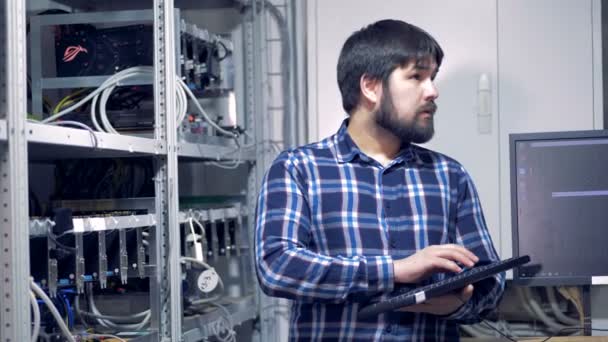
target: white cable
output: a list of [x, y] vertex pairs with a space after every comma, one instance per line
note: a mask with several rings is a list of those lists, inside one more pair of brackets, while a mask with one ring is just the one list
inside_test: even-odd
[[64, 120], [60, 121], [56, 121], [47, 123], [50, 125], [61, 126], [76, 126], [82, 128], [86, 130], [90, 133], [92, 142], [95, 148], [97, 148], [99, 144], [98, 141], [97, 137], [93, 129], [85, 124], [82, 123], [77, 121], [67, 120]]
[[34, 321], [34, 325], [33, 330], [31, 336], [31, 341], [33, 342], [37, 342], [40, 330], [41, 320], [40, 315], [40, 311], [35, 295], [31, 290], [30, 293], [30, 299]]
[[[234, 324], [232, 316], [228, 310], [224, 306], [217, 303], [211, 303], [225, 313], [221, 315], [221, 319], [214, 322], [210, 325], [213, 335], [215, 335], [217, 339], [223, 342], [236, 342], [236, 334], [233, 329], [235, 324]], [[226, 336], [221, 336], [224, 331], [226, 331]], [[222, 326], [222, 322], [225, 322], [225, 326]]]
[[202, 107], [198, 100], [188, 87], [180, 78], [176, 78], [178, 83], [185, 92], [193, 101], [199, 112], [209, 124], [222, 134], [233, 138], [236, 140], [237, 136], [234, 132], [226, 130], [222, 128], [213, 121]]
[[[41, 121], [43, 123], [50, 123], [60, 118], [78, 108], [88, 101], [92, 100], [90, 111], [91, 120], [93, 125], [96, 130], [113, 134], [120, 134], [112, 125], [108, 117], [106, 110], [107, 102], [113, 90], [126, 80], [133, 77], [150, 78], [150, 83], [154, 77], [154, 68], [150, 66], [139, 66], [123, 70], [107, 78], [99, 87], [76, 103], [53, 115]], [[176, 77], [176, 100], [177, 126], [179, 127], [187, 115], [188, 97], [192, 99], [195, 106], [199, 113], [203, 116], [204, 120], [218, 132], [234, 139], [240, 151], [242, 149], [238, 140], [238, 134], [232, 131], [224, 129], [212, 120], [201, 105], [196, 97], [180, 77]], [[218, 163], [213, 163], [215, 166], [228, 169], [236, 169], [241, 162], [241, 156], [239, 156], [239, 160], [234, 163], [226, 165]], [[99, 115], [101, 123], [97, 120], [97, 107], [99, 107]]]
[[203, 237], [205, 237], [205, 231], [204, 227], [200, 221], [193, 217], [191, 217], [193, 223], [195, 223], [199, 228]]
[[[202, 242], [198, 240], [200, 239], [204, 239], [204, 230], [202, 236], [195, 233], [194, 228], [193, 219], [191, 216], [188, 220], [188, 225], [191, 233], [194, 252], [194, 256], [197, 260], [204, 261]], [[186, 238], [186, 242], [188, 240], [187, 236]]]
[[79, 314], [83, 316], [102, 319], [112, 321], [116, 323], [135, 323], [139, 324], [150, 312], [150, 310], [148, 310], [135, 314], [127, 316], [117, 316], [101, 314], [97, 314], [80, 310], [79, 309]]
[[185, 118], [187, 113], [188, 99], [184, 90], [180, 89], [179, 82], [180, 81], [176, 82], [178, 85], [176, 93], [177, 95], [176, 100], [178, 105], [176, 110], [178, 115], [178, 119], [177, 121], [178, 127], [179, 127]]
[[[107, 102], [112, 92], [122, 81], [135, 77], [141, 77], [145, 80], [149, 79], [150, 83], [153, 79], [154, 75], [154, 71], [153, 67], [147, 66], [140, 66], [126, 69], [106, 79], [99, 88], [104, 88], [99, 99], [99, 110], [102, 126], [106, 132], [114, 134], [119, 134], [111, 124], [107, 116], [106, 107]], [[92, 117], [93, 117], [97, 106], [93, 105], [91, 109]]]
[[559, 322], [569, 325], [579, 325], [579, 320], [569, 317], [562, 312], [558, 306], [556, 296], [553, 287], [546, 287], [546, 291], [549, 302], [553, 313]]
[[[54, 121], [63, 116], [73, 111], [95, 97], [105, 89], [100, 86], [92, 92], [82, 99], [69, 107], [41, 121], [43, 123], [48, 123]], [[125, 74], [130, 72], [134, 69], [142, 68], [140, 67], [135, 67], [123, 70], [112, 76], [113, 77], [119, 77]]]
[[542, 309], [536, 300], [533, 297], [529, 287], [524, 287], [524, 296], [526, 296], [528, 300], [530, 307], [541, 321], [550, 329], [554, 331], [558, 332], [565, 328], [569, 328], [573, 326], [566, 326], [559, 323], [549, 317]]
[[[208, 264], [204, 262], [197, 259], [190, 257], [182, 256], [181, 255], [180, 260], [182, 263], [189, 262], [197, 264], [203, 267], [204, 268], [211, 270], [214, 270], [214, 268]], [[220, 278], [220, 282], [221, 284], [221, 280]]]
[[37, 284], [31, 279], [30, 284], [31, 290], [40, 298], [42, 299], [53, 316], [66, 339], [70, 342], [76, 342], [72, 335], [70, 331], [61, 317], [61, 315], [51, 300]]
[[[104, 327], [109, 328], [120, 330], [139, 330], [148, 324], [151, 318], [151, 313], [149, 309], [143, 312], [135, 315], [140, 315], [146, 313], [142, 321], [137, 323], [129, 324], [118, 324], [108, 319], [96, 318], [97, 322]], [[94, 315], [103, 317], [108, 315], [103, 315], [98, 309], [95, 304], [93, 296], [91, 292], [89, 292], [89, 302], [92, 311]]]
[[235, 169], [239, 167], [242, 162], [242, 148], [239, 148], [239, 152], [237, 160], [231, 163], [229, 163], [209, 162], [208, 164], [224, 169]]

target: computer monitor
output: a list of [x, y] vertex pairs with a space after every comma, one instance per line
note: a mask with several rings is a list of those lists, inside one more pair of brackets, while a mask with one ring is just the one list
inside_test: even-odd
[[514, 271], [514, 282], [534, 286], [608, 284], [608, 130], [589, 131], [514, 134], [510, 134], [510, 156], [513, 247], [514, 255], [528, 255], [532, 258], [530, 263]]

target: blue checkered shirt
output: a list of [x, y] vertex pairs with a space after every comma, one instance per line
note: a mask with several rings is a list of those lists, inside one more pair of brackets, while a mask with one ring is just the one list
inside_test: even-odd
[[[504, 273], [476, 283], [473, 298], [449, 316], [396, 312], [381, 314], [372, 319], [364, 320], [356, 318], [361, 302], [380, 299], [395, 289], [392, 260], [404, 258], [430, 245], [453, 243], [463, 245], [477, 255], [483, 264], [498, 259], [487, 229], [476, 190], [470, 177], [459, 163], [446, 156], [412, 144], [404, 147], [396, 158], [387, 166], [383, 166], [360, 151], [347, 132], [347, 119], [336, 134], [320, 142], [281, 153], [270, 167], [264, 179], [258, 201], [255, 240], [256, 273], [261, 287], [266, 294], [293, 300], [290, 319], [290, 341], [459, 341], [458, 323], [476, 323], [481, 316], [496, 307], [504, 290]], [[443, 279], [446, 274], [434, 274], [426, 283]]]

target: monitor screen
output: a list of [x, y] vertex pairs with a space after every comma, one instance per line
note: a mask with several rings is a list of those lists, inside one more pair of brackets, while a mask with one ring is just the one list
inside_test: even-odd
[[539, 285], [568, 285], [603, 284], [608, 282], [608, 131], [567, 132], [515, 134], [510, 135], [512, 217], [514, 255], [528, 255], [532, 258], [529, 264], [514, 271], [514, 280], [520, 284]]

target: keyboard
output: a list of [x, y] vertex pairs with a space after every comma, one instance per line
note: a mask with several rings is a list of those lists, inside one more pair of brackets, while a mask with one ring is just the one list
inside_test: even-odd
[[381, 313], [394, 310], [403, 307], [421, 303], [431, 298], [439, 296], [464, 287], [509, 269], [520, 266], [529, 262], [531, 258], [527, 255], [507, 259], [480, 266], [475, 267], [465, 270], [453, 276], [431, 284], [414, 288], [406, 286], [399, 289], [391, 294], [389, 298], [380, 302], [372, 303], [361, 308], [357, 315], [361, 319], [372, 318]]

